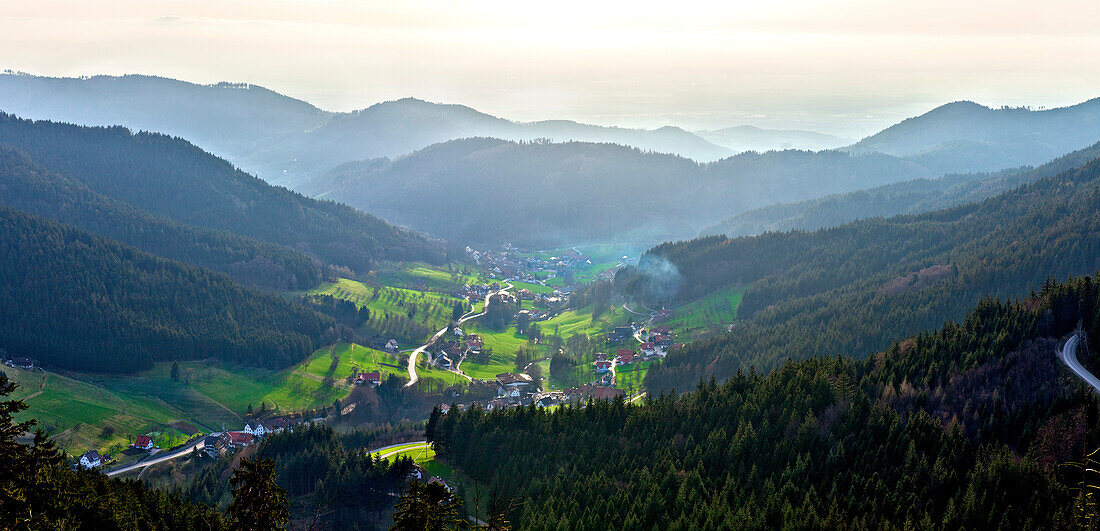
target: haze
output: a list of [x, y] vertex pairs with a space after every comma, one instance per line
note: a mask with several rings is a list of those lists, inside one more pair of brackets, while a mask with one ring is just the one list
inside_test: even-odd
[[515, 120], [562, 118], [600, 124], [651, 127], [670, 124], [695, 129], [747, 124], [777, 128], [804, 128], [856, 138], [950, 100], [969, 99], [988, 105], [1060, 106], [1095, 97], [1100, 81], [1100, 3], [1060, 0], [1042, 3], [976, 1], [960, 5], [944, 0], [882, 3], [868, 0], [744, 2], [600, 2], [567, 0], [553, 3], [477, 2], [339, 2], [298, 1], [176, 2], [120, 1], [104, 5], [81, 2], [7, 2], [0, 24], [0, 66], [42, 75], [65, 75], [147, 73], [201, 82], [242, 81], [257, 83], [332, 110], [348, 110], [406, 96], [460, 103]]

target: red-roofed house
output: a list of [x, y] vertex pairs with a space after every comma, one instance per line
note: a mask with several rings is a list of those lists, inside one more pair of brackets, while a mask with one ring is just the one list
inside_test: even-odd
[[368, 384], [372, 387], [377, 387], [380, 383], [381, 376], [379, 371], [371, 371], [373, 372], [359, 373], [357, 376], [355, 381], [356, 385], [366, 385]]
[[621, 357], [621, 363], [626, 364], [630, 364], [635, 362], [635, 352], [630, 352], [628, 353], [624, 353]]
[[621, 357], [625, 355], [625, 354], [629, 354], [633, 355], [635, 352], [634, 350], [626, 349], [618, 349], [617, 352], [617, 357]]
[[236, 431], [226, 432], [228, 437], [227, 444], [229, 447], [236, 448], [249, 446], [253, 441], [253, 435], [250, 433]]
[[131, 445], [134, 448], [145, 450], [151, 450], [154, 446], [150, 436], [143, 435], [139, 435]]
[[595, 363], [596, 369], [598, 373], [606, 372], [610, 369], [611, 365], [611, 361], [597, 361]]

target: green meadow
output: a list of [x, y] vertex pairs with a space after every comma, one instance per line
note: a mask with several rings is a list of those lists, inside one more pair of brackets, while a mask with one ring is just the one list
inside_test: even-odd
[[743, 289], [736, 286], [730, 286], [673, 309], [673, 315], [665, 324], [669, 325], [678, 335], [680, 341], [687, 341], [695, 335], [707, 332], [715, 328], [724, 327], [737, 320], [737, 311], [742, 299]]

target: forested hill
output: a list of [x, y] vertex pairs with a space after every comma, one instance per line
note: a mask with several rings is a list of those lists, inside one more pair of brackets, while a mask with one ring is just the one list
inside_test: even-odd
[[1091, 351], [1100, 345], [1097, 282], [1085, 277], [1060, 286], [1049, 282], [1035, 297], [1014, 305], [986, 299], [961, 323], [896, 343], [889, 350], [863, 362], [844, 357], [840, 348], [831, 356], [787, 363], [765, 376], [749, 371], [735, 373], [725, 384], [703, 383], [685, 395], [666, 395], [631, 406], [619, 400], [549, 411], [532, 407], [490, 412], [475, 409], [432, 414], [428, 434], [438, 454], [488, 491], [516, 496], [512, 517], [516, 529], [903, 529], [1074, 529], [1074, 507], [1081, 470], [1060, 464], [1076, 461], [1099, 443], [1096, 402], [1090, 391], [1063, 366], [1055, 353], [1060, 341], [1080, 320], [1089, 332]]
[[851, 152], [877, 152], [909, 158], [940, 173], [990, 171], [1013, 166], [1038, 164], [1064, 153], [1082, 148], [1097, 142], [1100, 128], [1100, 99], [1094, 99], [1072, 106], [1042, 110], [1006, 107], [994, 109], [970, 101], [959, 101], [940, 106], [922, 115], [904, 120], [847, 148]]
[[[931, 329], [944, 321], [960, 318], [984, 296], [1020, 297], [1046, 279], [1093, 272], [1100, 264], [1100, 160], [981, 202], [917, 216], [866, 220], [814, 232], [771, 233], [749, 238], [714, 237], [661, 245], [651, 250], [649, 261], [659, 254], [676, 266], [683, 278], [677, 297], [687, 301], [733, 283], [746, 286], [739, 315], [748, 321], [730, 333], [671, 352], [662, 365], [651, 369], [646, 384], [650, 389], [688, 388], [706, 375], [729, 376], [744, 367], [770, 368], [787, 359], [836, 354], [861, 357], [885, 348], [893, 339]], [[643, 296], [650, 280], [638, 270], [626, 270], [615, 278], [619, 292]]]
[[811, 230], [840, 225], [854, 220], [903, 214], [914, 215], [977, 201], [994, 196], [1024, 184], [1080, 167], [1100, 157], [1100, 143], [1087, 148], [1069, 153], [1035, 168], [1025, 167], [990, 173], [952, 174], [935, 179], [918, 179], [795, 203], [775, 204], [744, 212], [705, 229], [701, 236], [723, 234], [733, 237], [754, 235], [770, 231]]
[[159, 258], [107, 239], [0, 206], [0, 345], [10, 356], [27, 356], [51, 365], [95, 372], [126, 372], [150, 368], [155, 361], [214, 357], [238, 363], [277, 368], [299, 361], [311, 353], [322, 332], [332, 325], [331, 320], [298, 304], [241, 287], [225, 275]]
[[86, 185], [37, 166], [23, 154], [10, 148], [0, 146], [0, 204], [84, 229], [138, 248], [156, 255], [226, 272], [237, 280], [250, 285], [281, 289], [303, 289], [317, 284], [321, 279], [321, 268], [310, 258], [296, 250], [223, 231], [185, 225], [162, 217], [157, 217], [88, 189]]
[[791, 151], [743, 154], [703, 165], [687, 159], [610, 144], [587, 143], [513, 142], [489, 138], [471, 138], [437, 144], [396, 160], [375, 160], [345, 164], [298, 187], [303, 193], [342, 201], [409, 227], [455, 241], [490, 244], [506, 241], [536, 246], [573, 245], [582, 242], [633, 241], [649, 242], [695, 236], [699, 230], [736, 212], [781, 201], [794, 201], [932, 175], [923, 167], [882, 153], [856, 156], [834, 151], [825, 152]]
[[0, 143], [24, 151], [35, 163], [71, 179], [78, 180], [96, 192], [145, 211], [187, 224], [230, 232], [297, 249], [330, 264], [365, 272], [378, 260], [443, 260], [442, 244], [343, 205], [310, 199], [280, 187], [273, 187], [182, 140], [158, 134], [132, 132], [122, 127], [85, 127], [41, 121], [30, 121], [0, 113]]

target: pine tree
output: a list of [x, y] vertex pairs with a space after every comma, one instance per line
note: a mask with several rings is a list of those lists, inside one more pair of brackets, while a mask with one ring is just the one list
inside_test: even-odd
[[462, 503], [441, 485], [437, 483], [423, 484], [418, 481], [413, 481], [402, 495], [400, 500], [396, 506], [394, 517], [394, 530], [432, 530], [457, 529], [464, 523], [460, 515], [460, 511]]
[[247, 530], [267, 530], [283, 528], [289, 521], [289, 511], [286, 491], [276, 484], [275, 465], [273, 460], [266, 459], [259, 461], [243, 461], [231, 479], [234, 499], [228, 509], [230, 519], [233, 524]]
[[174, 360], [171, 368], [171, 372], [170, 376], [173, 381], [179, 381], [180, 375], [180, 371], [178, 363]]

